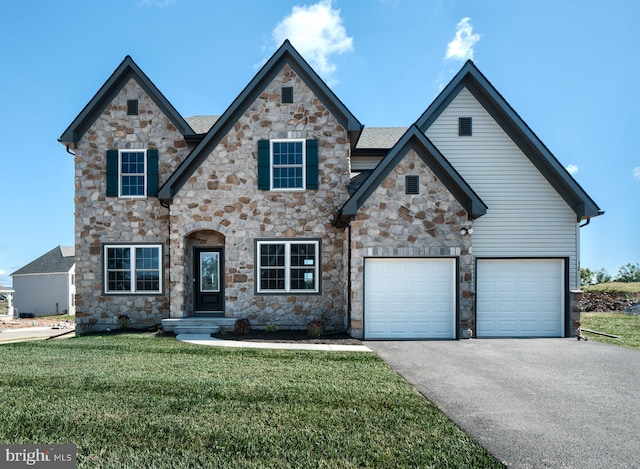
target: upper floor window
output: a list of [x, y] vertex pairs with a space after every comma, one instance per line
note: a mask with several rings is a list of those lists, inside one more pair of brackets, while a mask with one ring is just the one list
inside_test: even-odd
[[303, 176], [305, 173], [305, 140], [271, 140], [271, 189], [292, 189], [305, 190], [305, 179]]
[[290, 139], [276, 139], [274, 140], [259, 140], [258, 145], [258, 189], [263, 190], [309, 190], [318, 188], [318, 140]]
[[119, 160], [118, 164], [119, 174], [119, 197], [142, 197], [146, 196], [146, 151], [125, 151], [121, 150], [119, 153]]
[[158, 186], [158, 150], [151, 149], [147, 150], [107, 150], [107, 184], [106, 193], [107, 197], [138, 197], [157, 196]]

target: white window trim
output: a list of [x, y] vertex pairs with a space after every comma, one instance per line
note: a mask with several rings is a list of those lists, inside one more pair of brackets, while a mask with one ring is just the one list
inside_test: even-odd
[[[306, 190], [306, 139], [273, 139], [269, 141], [270, 145], [269, 149], [270, 163], [270, 187], [272, 191], [281, 191], [285, 192], [302, 191]], [[285, 142], [289, 143], [302, 142], [302, 165], [278, 165], [278, 167], [290, 167], [288, 168], [302, 167], [302, 187], [290, 188], [274, 188], [274, 163], [273, 152], [274, 143], [283, 143]]]
[[[160, 244], [105, 244], [103, 248], [103, 290], [104, 294], [113, 295], [154, 295], [163, 293], [163, 278], [164, 274], [163, 255], [163, 246]], [[135, 264], [135, 260], [136, 248], [156, 248], [158, 251], [158, 255], [159, 267], [158, 265], [159, 281], [158, 290], [148, 290], [136, 291], [135, 275], [136, 271]], [[131, 250], [130, 263], [131, 261], [131, 290], [127, 291], [115, 290], [108, 290], [108, 248], [127, 248]]]
[[[317, 240], [308, 240], [299, 239], [295, 240], [279, 240], [257, 241], [256, 266], [256, 293], [269, 293], [284, 294], [288, 293], [315, 294], [319, 293], [320, 289], [320, 265], [321, 261], [320, 242]], [[290, 288], [291, 282], [291, 244], [311, 244], [315, 245], [314, 277], [314, 288], [297, 290]], [[285, 251], [284, 255], [285, 261], [284, 269], [285, 271], [284, 289], [262, 289], [260, 284], [261, 260], [261, 245], [285, 245]]]
[[[147, 188], [148, 190], [147, 179], [148, 175], [147, 174], [148, 170], [147, 163], [147, 149], [118, 149], [118, 198], [147, 198]], [[122, 181], [122, 153], [144, 153], [144, 173], [125, 173], [128, 175], [138, 175], [142, 174], [144, 187], [143, 191], [143, 195], [122, 195], [122, 188], [123, 186]]]

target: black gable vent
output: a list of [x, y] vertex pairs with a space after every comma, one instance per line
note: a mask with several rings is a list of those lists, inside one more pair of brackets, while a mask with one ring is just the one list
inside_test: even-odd
[[127, 115], [138, 115], [138, 101], [139, 100], [136, 99], [132, 100], [127, 100]]
[[459, 120], [459, 136], [472, 136], [472, 118], [470, 117], [460, 117]]
[[411, 175], [409, 176], [405, 176], [405, 193], [408, 195], [419, 195], [419, 176], [415, 175]]
[[284, 103], [293, 103], [293, 87], [282, 87], [281, 90], [281, 102]]

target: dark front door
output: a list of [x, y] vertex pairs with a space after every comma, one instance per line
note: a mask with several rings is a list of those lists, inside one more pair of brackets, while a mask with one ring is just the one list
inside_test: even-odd
[[205, 315], [213, 313], [224, 313], [224, 247], [215, 247], [213, 248], [194, 248], [194, 281], [195, 315]]

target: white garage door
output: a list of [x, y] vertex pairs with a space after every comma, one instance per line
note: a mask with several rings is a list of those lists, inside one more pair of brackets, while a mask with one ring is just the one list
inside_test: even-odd
[[508, 260], [478, 259], [477, 264], [477, 337], [564, 337], [564, 260], [544, 259], [528, 260], [522, 259]]
[[455, 308], [456, 302], [455, 259], [377, 258], [365, 259], [365, 339], [455, 339]]

